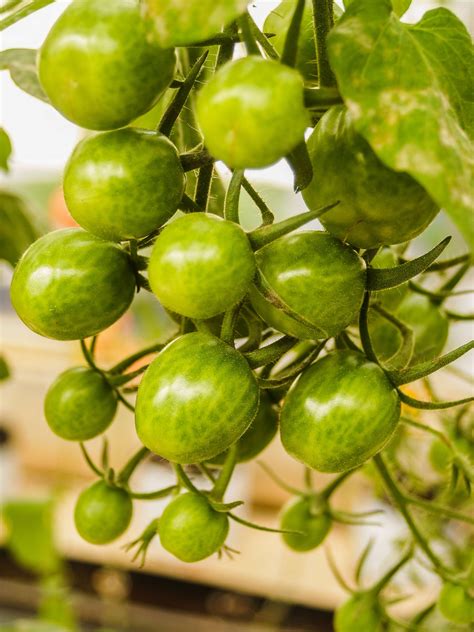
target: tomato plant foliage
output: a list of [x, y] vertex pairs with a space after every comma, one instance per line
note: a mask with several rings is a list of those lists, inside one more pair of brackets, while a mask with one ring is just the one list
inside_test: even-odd
[[[333, 500], [333, 492], [358, 470], [378, 479], [374, 491], [398, 511], [408, 527], [406, 551], [375, 585], [363, 587], [360, 577], [370, 546], [361, 557], [351, 595], [335, 616], [335, 630], [426, 629], [432, 615], [468, 627], [473, 616], [466, 526], [474, 521], [466, 509], [473, 479], [471, 394], [462, 392], [452, 401], [443, 379], [433, 389], [432, 373], [460, 372], [450, 364], [473, 349], [472, 341], [444, 353], [452, 324], [473, 318], [450, 303], [472, 262], [472, 113], [473, 57], [471, 40], [463, 23], [445, 7], [428, 11], [416, 25], [402, 20], [410, 0], [346, 0], [344, 12], [330, 0], [283, 0], [259, 30], [244, 0], [103, 0], [72, 0], [39, 48], [0, 51], [0, 66], [21, 89], [52, 107], [87, 131], [64, 169], [65, 202], [81, 227], [53, 232], [39, 238], [22, 200], [7, 192], [0, 192], [0, 256], [14, 268], [10, 301], [25, 325], [42, 336], [79, 342], [85, 363], [59, 375], [46, 394], [45, 417], [53, 432], [63, 439], [77, 442], [97, 480], [79, 495], [74, 515], [80, 536], [95, 545], [110, 543], [128, 530], [135, 502], [174, 496], [131, 545], [143, 559], [156, 536], [167, 551], [184, 562], [197, 562], [216, 553], [233, 554], [226, 541], [232, 521], [267, 532], [279, 532], [285, 545], [300, 553], [321, 546], [336, 524], [365, 525], [367, 513], [342, 511]], [[293, 495], [281, 513], [279, 530], [242, 519], [237, 509], [243, 502], [226, 494], [237, 465], [257, 458], [277, 434], [286, 452], [305, 466], [304, 490], [288, 486], [283, 473], [266, 472]], [[97, 337], [128, 311], [137, 292], [150, 292], [150, 300], [159, 301], [176, 325], [170, 340], [140, 349], [111, 367], [102, 366], [95, 353]], [[396, 620], [384, 591], [402, 565], [420, 560], [442, 579], [440, 600], [408, 622]], [[282, 159], [287, 162], [309, 210], [278, 222], [246, 170], [264, 168]], [[133, 414], [141, 448], [120, 468], [110, 466], [106, 441], [100, 465], [92, 460], [85, 442], [107, 431], [122, 404]], [[441, 258], [450, 236], [423, 254], [413, 257], [410, 240], [422, 234], [443, 209], [459, 228], [467, 248], [453, 258]], [[176, 482], [164, 489], [144, 493], [133, 490], [132, 475], [151, 452], [170, 462]], [[0, 30], [50, 3], [8, 4]], [[417, 465], [428, 453], [434, 477], [408, 468], [405, 453], [416, 432]], [[240, 224], [242, 188], [255, 206], [255, 228], [247, 232]], [[12, 147], [6, 129], [0, 137], [0, 168], [7, 170]], [[336, 474], [321, 490], [312, 486], [311, 470]], [[208, 480], [208, 486], [191, 480], [187, 466], [199, 467]], [[450, 544], [453, 521], [459, 524], [459, 540]], [[307, 229], [318, 218], [325, 231]], [[432, 542], [445, 538], [444, 550]]]

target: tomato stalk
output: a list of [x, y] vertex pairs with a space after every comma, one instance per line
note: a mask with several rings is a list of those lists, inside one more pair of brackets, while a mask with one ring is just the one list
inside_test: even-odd
[[248, 12], [245, 12], [237, 21], [240, 30], [241, 36], [246, 48], [248, 55], [254, 55], [261, 56], [261, 51], [258, 45], [254, 35], [254, 31], [251, 27], [251, 25]]
[[161, 351], [167, 343], [157, 343], [144, 348], [125, 358], [118, 363], [109, 370], [108, 373], [113, 375], [122, 373], [137, 361], [148, 355]]
[[312, 347], [310, 351], [304, 355], [299, 361], [291, 365], [284, 371], [282, 371], [267, 379], [263, 377], [259, 376], [258, 380], [260, 388], [267, 389], [272, 389], [281, 387], [292, 382], [304, 369], [312, 364], [320, 354], [327, 342], [327, 340], [325, 340], [320, 343]]
[[229, 345], [234, 346], [234, 332], [236, 323], [239, 316], [240, 311], [242, 304], [238, 303], [229, 310], [225, 312], [221, 327], [220, 338]]
[[180, 155], [180, 159], [183, 169], [185, 172], [197, 169], [208, 165], [214, 162], [213, 158], [205, 148], [201, 150], [193, 151], [186, 153]]
[[223, 466], [210, 494], [210, 499], [213, 501], [222, 501], [222, 500], [230, 482], [232, 476], [237, 462], [238, 446], [238, 442], [235, 442], [228, 450]]
[[244, 356], [252, 368], [257, 368], [266, 365], [275, 363], [296, 344], [297, 340], [289, 336], [283, 336], [283, 337], [272, 343], [255, 351], [244, 354]]
[[224, 218], [229, 221], [239, 224], [239, 208], [240, 194], [242, 183], [244, 176], [244, 169], [238, 169], [233, 172], [227, 191], [224, 204]]
[[299, 40], [305, 4], [305, 0], [297, 0], [291, 21], [286, 34], [285, 41], [281, 58], [281, 63], [285, 64], [291, 67], [295, 67], [297, 58]]
[[246, 192], [250, 197], [260, 211], [262, 219], [262, 224], [267, 225], [272, 224], [274, 220], [274, 214], [248, 180], [244, 177], [242, 180], [242, 186]]
[[313, 0], [313, 11], [315, 35], [317, 61], [319, 82], [320, 86], [336, 86], [336, 80], [330, 66], [329, 61], [326, 43], [327, 36], [332, 26], [333, 20], [333, 4], [332, 0]]
[[325, 111], [334, 105], [342, 104], [343, 102], [341, 95], [336, 87], [322, 87], [316, 88], [305, 88], [304, 93], [304, 97], [305, 105], [308, 109], [320, 111]]
[[391, 475], [386, 465], [382, 456], [379, 454], [374, 457], [373, 461], [391, 496], [404, 518], [407, 525], [414, 537], [420, 547], [442, 577], [446, 576], [447, 571], [443, 563], [432, 550], [425, 536], [421, 533], [408, 508], [408, 504], [404, 495]]
[[440, 410], [466, 404], [474, 401], [474, 397], [469, 397], [457, 400], [445, 401], [422, 401], [411, 397], [399, 389], [398, 394], [402, 402], [411, 407], [416, 409], [431, 410]]
[[117, 479], [117, 483], [121, 485], [127, 485], [132, 475], [138, 466], [150, 453], [149, 449], [142, 447], [133, 455], [118, 474]]
[[371, 340], [368, 325], [368, 312], [370, 305], [370, 300], [371, 292], [366, 290], [364, 297], [363, 305], [362, 305], [359, 316], [359, 328], [360, 338], [364, 352], [367, 358], [373, 362], [379, 364], [379, 361], [374, 350]]
[[399, 330], [402, 337], [402, 342], [397, 350], [384, 364], [385, 368], [389, 369], [397, 367], [400, 367], [404, 369], [408, 366], [412, 358], [414, 349], [414, 343], [415, 343], [413, 330], [381, 305], [377, 303], [372, 303], [371, 307], [377, 312], [386, 320], [394, 325]]
[[248, 22], [250, 30], [253, 36], [256, 41], [261, 47], [269, 59], [279, 60], [279, 55], [269, 39], [273, 34], [267, 34], [262, 32], [258, 27], [253, 19], [249, 13], [248, 16]]
[[294, 192], [298, 193], [308, 187], [313, 178], [313, 169], [311, 160], [306, 143], [304, 139], [285, 157], [288, 164], [292, 170], [294, 175]]

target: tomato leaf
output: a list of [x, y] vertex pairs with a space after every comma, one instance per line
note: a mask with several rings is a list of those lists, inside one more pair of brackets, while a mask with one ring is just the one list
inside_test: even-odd
[[331, 65], [337, 77], [340, 91], [353, 118], [357, 130], [364, 136], [380, 159], [395, 171], [407, 172], [424, 187], [436, 202], [445, 209], [459, 228], [470, 247], [474, 249], [474, 233], [471, 222], [474, 194], [472, 184], [474, 161], [470, 137], [473, 133], [472, 91], [474, 66], [471, 39], [466, 28], [454, 14], [443, 8], [428, 11], [419, 23], [412, 25], [402, 24], [394, 13], [389, 0], [353, 0], [345, 13], [329, 35], [328, 42]]
[[[391, 4], [394, 12], [401, 17], [408, 9], [412, 3], [412, 0], [391, 0]], [[344, 0], [344, 5], [346, 9], [355, 1], [353, 0]]]
[[36, 62], [37, 51], [34, 49], [8, 49], [0, 52], [0, 70], [9, 70], [12, 81], [25, 92], [47, 103], [50, 103], [39, 82], [37, 71]]
[[26, 249], [37, 237], [37, 232], [29, 218], [28, 213], [24, 204], [21, 199], [7, 192], [0, 191], [0, 260], [6, 260], [14, 267], [20, 257]]
[[2, 128], [0, 128], [0, 167], [3, 171], [8, 172], [9, 170], [9, 166], [8, 162], [12, 152], [12, 145], [9, 137], [6, 131]]

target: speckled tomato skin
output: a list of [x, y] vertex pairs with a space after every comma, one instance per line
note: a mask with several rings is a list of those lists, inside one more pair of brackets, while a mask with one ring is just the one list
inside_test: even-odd
[[77, 367], [68, 370], [59, 375], [50, 387], [45, 397], [44, 410], [47, 423], [53, 432], [65, 440], [78, 441], [86, 441], [104, 432], [114, 418], [117, 407], [117, 398], [113, 389], [99, 372], [86, 367]]
[[81, 537], [90, 543], [100, 545], [110, 543], [124, 533], [131, 521], [133, 510], [133, 504], [129, 494], [122, 489], [109, 486], [105, 481], [100, 480], [84, 490], [79, 496], [75, 507], [74, 518], [76, 528]]
[[77, 228], [53, 231], [33, 243], [17, 264], [11, 284], [11, 296], [12, 304], [18, 315], [29, 328], [43, 336], [60, 340], [78, 340], [97, 334], [115, 322], [129, 307], [135, 292], [135, 276], [129, 256], [118, 246]]
[[332, 525], [332, 519], [327, 511], [320, 511], [313, 514], [311, 510], [311, 498], [301, 497], [291, 501], [284, 507], [279, 527], [283, 530], [299, 531], [303, 534], [282, 533], [282, 537], [287, 546], [293, 550], [299, 552], [304, 552], [315, 549], [323, 542], [330, 530]]
[[212, 508], [206, 498], [194, 493], [186, 493], [177, 497], [168, 504], [159, 520], [158, 530], [162, 547], [182, 561], [189, 563], [200, 561], [215, 553], [224, 545], [229, 529], [229, 519], [225, 513], [217, 512]]
[[304, 371], [285, 399], [280, 418], [280, 429], [283, 446], [290, 455], [313, 469], [324, 472], [343, 472], [358, 466], [382, 449], [396, 429], [400, 414], [400, 401], [396, 390], [378, 365], [367, 360], [363, 355], [356, 352], [341, 350], [332, 353], [321, 359]]
[[196, 463], [209, 460], [232, 445], [248, 429], [258, 410], [259, 390], [255, 378], [246, 361], [237, 351], [214, 336], [199, 332], [194, 332], [180, 337], [169, 344], [149, 366], [140, 384], [136, 404], [136, 431], [143, 444], [153, 452], [173, 462], [187, 464]]
[[280, 238], [256, 252], [257, 266], [264, 286], [268, 288], [293, 312], [304, 319], [304, 323], [288, 314], [265, 299], [257, 288], [253, 288], [251, 294], [252, 304], [257, 312], [266, 322], [279, 331], [300, 338], [324, 338], [337, 335], [355, 319], [362, 305], [366, 282], [366, 271], [364, 262], [352, 249], [327, 233], [312, 231], [305, 231]]
[[88, 137], [78, 144], [66, 165], [63, 184], [66, 203], [73, 218], [84, 228], [101, 238], [116, 241], [139, 238], [162, 226], [175, 213], [184, 192], [185, 178], [177, 150], [168, 138], [155, 132], [133, 128], [125, 128]]
[[422, 187], [409, 174], [392, 171], [379, 160], [363, 137], [356, 132], [346, 109], [342, 105], [331, 109], [323, 116], [308, 140], [308, 148], [312, 161], [314, 174], [311, 183], [302, 193], [306, 205], [312, 210], [339, 200], [340, 204], [319, 218], [325, 228], [340, 239], [360, 248], [374, 248], [379, 246], [402, 243], [415, 237], [425, 229], [440, 210]]
[[84, 128], [98, 130], [117, 129], [128, 124], [151, 108], [173, 79], [175, 60], [174, 50], [164, 50], [151, 40], [144, 21], [140, 14], [138, 2], [133, 0], [75, 0], [62, 14], [53, 26], [39, 51], [38, 64], [39, 78], [42, 86], [54, 107], [69, 120]]
[[271, 165], [289, 153], [304, 137], [304, 131], [309, 125], [309, 116], [303, 104], [303, 80], [298, 72], [275, 61], [252, 56], [226, 63], [199, 93], [196, 108], [197, 120], [204, 136], [206, 145], [213, 156], [233, 168], [260, 168]]
[[[238, 441], [237, 454], [236, 459], [238, 463], [250, 461], [263, 451], [274, 437], [277, 431], [278, 423], [278, 413], [276, 407], [272, 405], [268, 395], [262, 390], [260, 397], [260, 403], [257, 415], [246, 432], [241, 437]], [[210, 463], [214, 465], [222, 465], [228, 452], [224, 452], [211, 459]]]
[[153, 291], [163, 305], [176, 313], [192, 318], [207, 319], [225, 311], [241, 300], [246, 294], [255, 274], [255, 257], [251, 249], [248, 239], [240, 226], [211, 214], [199, 213], [192, 213], [174, 221], [165, 228], [156, 240], [150, 259], [148, 271], [149, 281]]

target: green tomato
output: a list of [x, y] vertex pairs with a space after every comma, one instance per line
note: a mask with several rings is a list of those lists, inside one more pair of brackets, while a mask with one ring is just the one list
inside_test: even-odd
[[55, 231], [42, 237], [31, 245], [17, 264], [11, 286], [11, 298], [13, 306], [19, 316], [30, 329], [43, 336], [60, 340], [76, 340], [95, 335], [113, 324], [130, 306], [135, 290], [135, 275], [129, 256], [119, 246], [102, 240], [80, 229], [73, 228]]
[[281, 517], [280, 528], [284, 530], [301, 531], [302, 535], [298, 534], [284, 533], [282, 535], [284, 541], [288, 547], [295, 551], [304, 552], [314, 549], [322, 543], [331, 529], [332, 521], [326, 507], [313, 507], [314, 499], [302, 497], [291, 501], [285, 507]]
[[376, 364], [367, 360], [361, 353], [341, 349], [319, 360], [304, 371], [290, 390], [284, 402], [280, 419], [280, 429], [283, 446], [290, 455], [310, 467], [323, 472], [343, 472], [361, 465], [384, 447], [396, 429], [400, 414], [400, 402], [397, 392], [381, 368]]
[[275, 61], [253, 56], [226, 63], [199, 93], [196, 108], [197, 121], [202, 131], [206, 145], [213, 156], [234, 168], [261, 168], [271, 165], [292, 151], [298, 143], [304, 140], [304, 131], [309, 125], [309, 116], [303, 103], [303, 83], [300, 73]]
[[52, 431], [63, 439], [75, 441], [86, 441], [104, 432], [114, 418], [117, 407], [117, 398], [114, 390], [99, 372], [85, 367], [76, 367], [68, 370], [61, 374], [50, 387], [46, 395], [44, 406], [46, 420]]
[[74, 518], [77, 531], [83, 539], [93, 544], [106, 544], [113, 541], [125, 532], [129, 525], [132, 517], [133, 505], [131, 498], [125, 490], [108, 485], [105, 481], [100, 480], [84, 490], [78, 498], [75, 509]]
[[294, 315], [290, 315], [263, 297], [259, 290], [253, 288], [250, 296], [254, 308], [261, 318], [275, 329], [299, 338], [323, 338], [335, 336], [351, 323], [359, 312], [362, 305], [366, 282], [366, 273], [364, 261], [350, 248], [331, 235], [322, 232], [306, 231], [279, 238], [256, 253], [257, 265], [262, 283], [277, 301], [284, 304]]
[[446, 619], [455, 623], [464, 624], [468, 624], [474, 622], [474, 600], [469, 594], [466, 589], [459, 585], [447, 581], [442, 588], [438, 600], [438, 606], [440, 611]]
[[383, 614], [376, 598], [369, 593], [357, 593], [336, 610], [334, 622], [335, 632], [381, 632], [384, 630], [383, 623]]
[[446, 474], [453, 462], [453, 453], [446, 443], [440, 439], [436, 439], [431, 443], [428, 455], [429, 461], [435, 471], [442, 474]]
[[[275, 436], [278, 424], [278, 414], [276, 408], [272, 404], [270, 399], [266, 392], [261, 391], [259, 408], [255, 418], [248, 429], [237, 442], [237, 456], [236, 458], [238, 463], [250, 461], [263, 451]], [[222, 465], [228, 452], [223, 452], [209, 461], [214, 465]]]
[[98, 130], [116, 129], [124, 126], [151, 108], [173, 79], [175, 64], [175, 56], [173, 50], [164, 50], [151, 40], [136, 0], [75, 0], [67, 8], [53, 26], [39, 52], [38, 67], [41, 85], [55, 108], [68, 119], [82, 127]]
[[323, 116], [308, 141], [308, 148], [313, 166], [314, 175], [310, 184], [303, 192], [303, 197], [308, 208], [315, 209], [339, 200], [339, 205], [322, 216], [319, 220], [329, 232], [359, 248], [373, 248], [383, 245], [398, 244], [414, 238], [424, 230], [440, 210], [423, 188], [409, 174], [392, 171], [381, 162], [365, 139], [357, 133], [346, 108], [342, 106], [332, 108]]
[[224, 545], [229, 529], [229, 519], [225, 513], [215, 511], [204, 496], [194, 493], [186, 493], [177, 497], [168, 504], [159, 520], [158, 531], [162, 547], [182, 561], [190, 563], [202, 560], [217, 552]]
[[[373, 293], [373, 298], [380, 303], [383, 307], [389, 311], [395, 311], [408, 292], [408, 283], [403, 283], [403, 284], [393, 288], [379, 291]], [[397, 255], [389, 248], [382, 248], [371, 261], [371, 267], [378, 269], [392, 268], [399, 264]]]
[[101, 238], [116, 241], [141, 238], [160, 227], [171, 218], [176, 211], [184, 191], [185, 179], [177, 150], [167, 137], [155, 132], [131, 128], [94, 135], [85, 139], [76, 147], [66, 167], [63, 186], [66, 203], [73, 218], [84, 228]]
[[[440, 355], [446, 343], [449, 332], [449, 320], [440, 308], [433, 303], [427, 296], [411, 291], [403, 300], [395, 312], [395, 316], [412, 329], [414, 336], [414, 350], [410, 364], [413, 365], [434, 359]], [[369, 322], [369, 331], [374, 349], [377, 356], [381, 361], [386, 361], [395, 354], [402, 341], [401, 334], [395, 326], [376, 313], [370, 315]]]
[[167, 226], [156, 240], [150, 259], [148, 272], [150, 284], [153, 291], [163, 305], [176, 313], [192, 318], [207, 319], [225, 311], [241, 300], [247, 292], [255, 274], [255, 258], [246, 235], [239, 225], [212, 214], [200, 213], [192, 213], [178, 219]]
[[220, 32], [226, 26], [246, 10], [248, 0], [143, 0], [144, 15], [149, 18], [153, 26], [156, 39], [163, 48], [174, 46], [185, 46], [205, 40]]
[[188, 464], [209, 460], [232, 445], [248, 429], [258, 410], [259, 392], [256, 380], [245, 359], [233, 348], [212, 335], [199, 332], [193, 332], [180, 337], [169, 344], [149, 366], [139, 386], [136, 407], [136, 430], [141, 442], [153, 452], [173, 462]]

